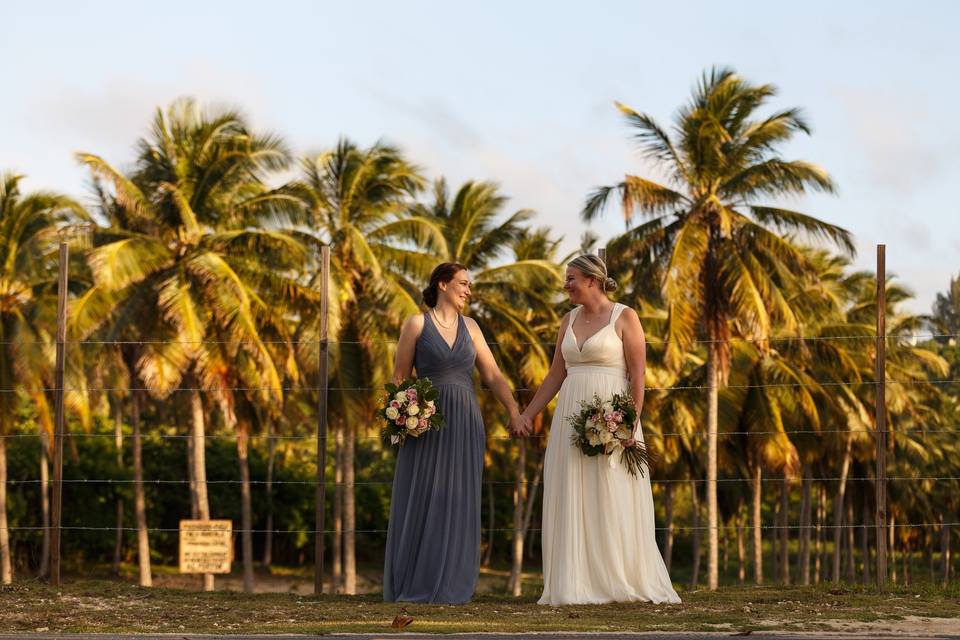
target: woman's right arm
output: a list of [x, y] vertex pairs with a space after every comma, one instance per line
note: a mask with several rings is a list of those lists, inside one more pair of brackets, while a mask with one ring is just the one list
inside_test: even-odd
[[546, 406], [558, 392], [566, 376], [566, 366], [561, 347], [569, 319], [569, 312], [562, 320], [558, 334], [554, 356], [548, 373], [539, 387], [533, 398], [522, 414], [526, 419], [533, 420]]
[[398, 342], [395, 361], [395, 366], [392, 379], [396, 385], [412, 375], [416, 343], [424, 327], [424, 317], [421, 313], [408, 318], [403, 324]]

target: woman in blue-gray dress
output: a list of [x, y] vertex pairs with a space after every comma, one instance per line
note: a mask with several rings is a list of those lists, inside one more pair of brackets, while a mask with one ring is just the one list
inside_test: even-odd
[[471, 293], [470, 275], [463, 265], [445, 262], [433, 270], [428, 288], [422, 292], [428, 311], [411, 317], [403, 324], [397, 350], [394, 378], [395, 383], [413, 375], [429, 378], [438, 391], [437, 406], [447, 422], [445, 428], [408, 439], [398, 452], [393, 488], [384, 567], [384, 601], [463, 604], [472, 598], [479, 573], [481, 485], [486, 438], [482, 419], [471, 376], [475, 365], [485, 386], [489, 387], [509, 413], [512, 433], [526, 436], [529, 426], [521, 417], [510, 388], [495, 361], [476, 322], [460, 314]]

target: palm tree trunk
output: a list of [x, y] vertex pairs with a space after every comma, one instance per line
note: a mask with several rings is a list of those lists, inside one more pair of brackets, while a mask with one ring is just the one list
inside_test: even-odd
[[[534, 538], [530, 529], [536, 499], [542, 476], [545, 460], [544, 452], [541, 447], [537, 446], [538, 457], [538, 461], [533, 478], [529, 484], [527, 490], [526, 505], [524, 510], [523, 529], [525, 537], [525, 545], [529, 550], [532, 546]], [[528, 532], [532, 535], [527, 536]]]
[[139, 584], [143, 587], [151, 587], [152, 583], [149, 541], [146, 515], [145, 496], [143, 482], [142, 445], [140, 423], [140, 407], [141, 397], [140, 392], [134, 391], [132, 401], [133, 457], [134, 491], [134, 501], [137, 532], [137, 539], [139, 574]]
[[817, 504], [816, 515], [816, 549], [815, 560], [814, 583], [820, 584], [822, 577], [823, 560], [824, 558], [823, 552], [824, 548], [823, 541], [823, 528], [826, 512], [826, 493], [824, 489], [824, 485], [818, 483], [816, 487]]
[[692, 547], [693, 564], [690, 584], [692, 588], [698, 587], [699, 581], [699, 574], [701, 558], [700, 506], [696, 481], [691, 481], [691, 493], [692, 527], [693, 540]]
[[514, 512], [513, 524], [512, 564], [508, 587], [513, 597], [519, 597], [522, 592], [522, 571], [524, 542], [523, 519], [523, 512], [525, 505], [525, 491], [526, 439], [522, 439], [517, 442], [518, 453], [515, 460]]
[[356, 595], [357, 581], [355, 545], [356, 537], [356, 509], [354, 485], [355, 481], [355, 456], [356, 426], [351, 419], [346, 426], [346, 439], [344, 453], [344, 526], [345, 531], [343, 549], [344, 577], [344, 594]]
[[871, 584], [872, 580], [870, 542], [870, 529], [869, 524], [872, 520], [872, 515], [869, 508], [869, 500], [866, 492], [862, 492], [861, 500], [862, 508], [861, 516], [863, 525], [861, 528], [861, 556], [863, 564], [862, 569], [862, 582], [866, 585]]
[[762, 585], [764, 580], [763, 569], [762, 530], [761, 526], [762, 508], [762, 467], [757, 463], [753, 470], [752, 487], [752, 514], [754, 569], [754, 578], [756, 585]]
[[[951, 527], [944, 520], [943, 515], [940, 516], [941, 522], [941, 581], [945, 587], [948, 583], [950, 578], [951, 568]], [[905, 548], [909, 555], [909, 544]], [[6, 479], [0, 478], [1, 481]]]
[[495, 499], [493, 485], [489, 483], [487, 485], [488, 509], [487, 545], [482, 564], [485, 567], [489, 567], [492, 560], [493, 547], [494, 541], [495, 511]]
[[839, 484], [833, 500], [833, 550], [832, 581], [836, 583], [840, 582], [841, 568], [840, 563], [841, 557], [843, 516], [847, 479], [852, 458], [852, 451], [853, 433], [848, 433], [844, 456], [841, 467]]
[[195, 520], [199, 518], [198, 506], [197, 487], [195, 471], [195, 458], [194, 454], [195, 448], [195, 444], [192, 435], [187, 440], [187, 457], [188, 475], [190, 496], [191, 518]]
[[740, 585], [745, 584], [746, 574], [745, 535], [746, 506], [742, 492], [738, 498], [738, 504], [736, 520], [737, 551], [738, 563], [738, 581]]
[[252, 528], [252, 507], [249, 462], [249, 423], [245, 420], [240, 420], [237, 424], [237, 437], [236, 441], [241, 478], [241, 538], [243, 573], [243, 587], [245, 593], [252, 593], [254, 589], [254, 578]]
[[849, 561], [846, 566], [847, 570], [846, 577], [847, 582], [852, 584], [856, 579], [856, 566], [855, 543], [854, 539], [855, 535], [854, 525], [855, 521], [854, 517], [853, 496], [847, 495], [847, 525], [846, 534], [847, 553]]
[[801, 511], [800, 518], [800, 565], [799, 569], [801, 584], [807, 587], [810, 583], [811, 530], [812, 510], [811, 490], [812, 486], [811, 467], [810, 463], [804, 463], [802, 470], [803, 477], [802, 482]]
[[722, 572], [726, 575], [729, 568], [729, 551], [730, 533], [728, 523], [725, 521], [719, 530], [720, 540], [720, 544], [722, 551]]
[[[116, 530], [112, 569], [115, 575], [119, 575], [123, 551], [124, 523], [124, 503], [122, 495], [118, 492], [116, 498]], [[123, 413], [122, 399], [118, 397], [114, 399], [114, 431], [117, 469], [123, 471], [123, 435], [122, 431]]]
[[272, 565], [272, 553], [274, 520], [273, 515], [273, 481], [276, 450], [275, 433], [275, 424], [273, 418], [267, 417], [268, 437], [268, 454], [265, 487], [266, 491], [266, 527], [262, 563], [263, 567], [269, 572]]
[[335, 429], [334, 476], [333, 527], [333, 537], [331, 549], [332, 558], [331, 565], [333, 588], [334, 593], [343, 593], [343, 519], [344, 489], [343, 485], [344, 477], [344, 429], [342, 421], [337, 421]]
[[903, 582], [905, 586], [909, 586], [911, 583], [911, 575], [908, 558], [911, 554], [910, 536], [906, 536], [903, 541], [904, 543], [903, 547], [904, 551], [902, 555], [903, 571]]
[[888, 537], [888, 545], [890, 557], [891, 580], [893, 584], [897, 584], [898, 579], [896, 550], [895, 543], [896, 539], [895, 532], [895, 515], [891, 510], [889, 520], [889, 524], [887, 533]]
[[12, 567], [7, 512], [7, 467], [6, 440], [4, 436], [7, 430], [1, 430], [0, 435], [0, 583], [9, 585], [12, 581]]
[[665, 488], [664, 494], [665, 516], [665, 532], [664, 561], [668, 573], [671, 571], [673, 546], [674, 540], [673, 524], [674, 510], [674, 498], [673, 494], [674, 484], [671, 482], [667, 482]]
[[708, 588], [715, 591], [718, 587], [719, 565], [717, 481], [718, 473], [718, 387], [719, 379], [718, 362], [719, 356], [715, 343], [711, 343], [708, 352], [707, 372], [708, 396], [708, 406], [707, 423], [708, 431], [707, 476], [708, 546]]
[[38, 577], [43, 578], [49, 574], [50, 552], [50, 534], [51, 512], [49, 464], [49, 439], [46, 429], [40, 428], [41, 460], [40, 472], [41, 510], [43, 528], [41, 556]]
[[771, 559], [773, 576], [775, 581], [779, 581], [781, 576], [780, 561], [781, 556], [780, 548], [782, 537], [781, 531], [782, 521], [781, 517], [782, 513], [780, 500], [776, 499], [773, 504], [773, 515], [774, 525], [772, 531], [771, 541], [772, 551]]
[[[190, 399], [192, 415], [192, 432], [190, 440], [193, 444], [193, 473], [195, 482], [197, 510], [197, 520], [210, 520], [210, 512], [207, 489], [205, 461], [205, 419], [202, 400], [199, 391], [196, 387], [197, 382], [192, 382], [193, 388], [190, 392]], [[214, 574], [203, 574], [203, 591], [214, 591]]]
[[781, 573], [781, 580], [783, 584], [790, 584], [791, 579], [790, 570], [789, 545], [790, 538], [789, 521], [789, 479], [785, 471], [781, 487], [780, 511], [781, 513], [781, 535], [780, 558], [779, 565]]

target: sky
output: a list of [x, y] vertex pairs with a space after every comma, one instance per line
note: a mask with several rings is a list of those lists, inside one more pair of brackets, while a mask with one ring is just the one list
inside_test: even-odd
[[[240, 107], [255, 128], [281, 134], [297, 154], [318, 152], [346, 136], [366, 146], [380, 139], [398, 145], [431, 177], [445, 176], [453, 186], [469, 179], [496, 181], [510, 198], [507, 213], [524, 207], [538, 211], [533, 224], [551, 227], [570, 252], [588, 226], [578, 217], [586, 195], [596, 186], [616, 183], [627, 173], [656, 177], [656, 170], [637, 157], [630, 130], [614, 106], [618, 100], [669, 125], [703, 71], [713, 66], [730, 66], [752, 83], [774, 83], [780, 90], [766, 110], [800, 106], [813, 128], [813, 136], [797, 138], [782, 153], [825, 166], [840, 187], [836, 196], [816, 195], [782, 203], [849, 229], [856, 236], [856, 267], [874, 270], [877, 243], [887, 244], [887, 268], [916, 294], [907, 310], [928, 314], [934, 299], [960, 271], [960, 201], [953, 190], [960, 182], [960, 45], [954, 31], [960, 20], [960, 2], [923, 0], [912, 2], [809, 0], [799, 4], [736, 0], [722, 2], [568, 1], [365, 1], [339, 2], [172, 0], [158, 3], [76, 0], [61, 2], [34, 0], [5, 6], [0, 45], [5, 80], [0, 99], [0, 170], [26, 174], [26, 189], [54, 189], [88, 199], [88, 176], [73, 158], [77, 151], [94, 152], [122, 167], [129, 164], [155, 110], [184, 95], [206, 104]], [[604, 240], [624, 231], [623, 218], [614, 207], [589, 227]]]

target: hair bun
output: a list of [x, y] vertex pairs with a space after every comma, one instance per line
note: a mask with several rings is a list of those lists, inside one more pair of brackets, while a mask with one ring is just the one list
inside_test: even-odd
[[604, 290], [611, 292], [616, 291], [618, 287], [617, 281], [611, 277], [607, 277], [604, 282]]
[[433, 286], [430, 286], [422, 290], [422, 295], [423, 303], [428, 307], [435, 307], [438, 301], [438, 294], [437, 287]]

